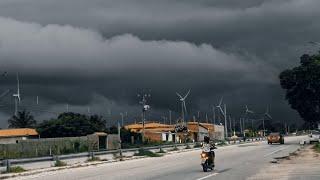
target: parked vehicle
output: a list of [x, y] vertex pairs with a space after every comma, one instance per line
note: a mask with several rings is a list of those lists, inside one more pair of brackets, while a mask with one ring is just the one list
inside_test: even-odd
[[283, 144], [284, 144], [284, 139], [283, 135], [282, 135], [279, 133], [270, 133], [268, 137], [267, 136], [268, 144], [278, 143]]
[[317, 131], [312, 131], [310, 135], [309, 134], [310, 140], [310, 144], [316, 143], [320, 142], [320, 133]]

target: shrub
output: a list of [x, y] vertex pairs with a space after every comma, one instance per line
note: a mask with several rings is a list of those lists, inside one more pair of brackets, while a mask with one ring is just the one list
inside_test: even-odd
[[56, 160], [55, 164], [53, 165], [56, 167], [62, 167], [67, 165], [68, 164], [60, 160]]
[[197, 148], [202, 147], [201, 143], [197, 142], [196, 144], [195, 142], [194, 148]]
[[162, 155], [155, 153], [149, 150], [147, 150], [140, 148], [142, 149], [139, 149], [138, 153], [135, 153], [134, 156], [143, 156], [154, 157], [158, 157], [162, 156]]
[[187, 143], [185, 149], [191, 149], [191, 146], [188, 144]]
[[169, 151], [178, 151], [180, 149], [176, 146], [175, 146]]
[[160, 150], [156, 153], [166, 153], [161, 147]]
[[318, 144], [315, 144], [314, 148], [316, 152], [320, 153], [320, 143], [316, 143]]
[[13, 166], [12, 168], [11, 166], [8, 173], [19, 173], [27, 171], [26, 170], [20, 166]]
[[94, 156], [95, 157], [91, 157], [87, 159], [87, 162], [102, 161], [101, 160], [99, 157]]

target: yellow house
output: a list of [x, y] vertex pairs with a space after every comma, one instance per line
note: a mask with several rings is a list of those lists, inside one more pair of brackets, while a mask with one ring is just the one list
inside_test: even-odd
[[39, 138], [39, 134], [38, 133], [35, 129], [27, 128], [18, 128], [16, 129], [6, 129], [0, 130], [0, 144], [12, 144], [17, 143], [24, 140], [31, 139]]

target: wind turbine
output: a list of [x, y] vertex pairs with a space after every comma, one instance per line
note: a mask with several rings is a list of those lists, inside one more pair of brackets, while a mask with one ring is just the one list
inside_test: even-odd
[[[245, 120], [248, 120], [248, 114], [254, 114], [254, 111], [250, 110], [246, 104], [245, 106], [245, 115], [243, 121], [242, 119], [243, 123], [243, 131], [244, 129], [245, 124], [244, 126], [245, 123]], [[253, 128], [253, 120], [251, 120], [252, 122], [252, 130]]]
[[224, 117], [225, 125], [224, 123], [225, 129], [225, 137], [228, 137], [228, 133], [227, 122], [227, 111], [226, 104], [224, 104], [224, 111], [222, 108], [223, 96], [220, 100], [219, 104], [216, 106], [220, 111], [221, 113]]
[[10, 91], [9, 89], [5, 91], [0, 95], [0, 99], [6, 96]]
[[15, 99], [15, 114], [17, 117], [18, 111], [18, 104], [20, 104], [21, 100], [20, 87], [19, 76], [17, 72], [17, 93], [15, 94], [13, 94], [13, 96]]
[[263, 134], [265, 137], [265, 117], [270, 118], [268, 119], [272, 120], [272, 117], [269, 113], [269, 106], [267, 106], [266, 111], [264, 114], [262, 119], [263, 123]]
[[251, 109], [250, 111], [247, 105], [245, 105], [246, 110], [245, 111], [246, 114], [250, 114], [248, 113], [253, 114], [254, 113]]
[[182, 121], [184, 124], [185, 118], [186, 113], [187, 115], [187, 110], [185, 101], [188, 96], [190, 93], [190, 88], [189, 90], [185, 96], [183, 96], [177, 92], [176, 91], [177, 96], [181, 99], [179, 99], [181, 103], [181, 107], [182, 109], [181, 113], [182, 117]]
[[273, 119], [271, 115], [269, 113], [269, 106], [267, 106], [266, 111], [264, 115], [267, 117], [272, 120]]

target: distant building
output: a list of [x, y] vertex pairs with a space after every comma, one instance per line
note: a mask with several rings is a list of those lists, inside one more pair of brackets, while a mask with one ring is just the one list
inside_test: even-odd
[[[149, 140], [149, 141], [166, 142], [176, 142], [177, 140], [175, 135], [174, 130], [175, 125], [171, 125], [158, 123], [154, 122], [146, 122], [145, 125], [145, 138]], [[133, 124], [125, 126], [125, 129], [127, 129], [133, 132], [142, 133], [143, 128], [143, 124], [141, 123], [137, 123], [139, 124]]]
[[20, 141], [26, 140], [29, 139], [35, 139], [39, 138], [39, 134], [38, 133], [35, 129], [27, 128], [19, 128], [17, 129], [6, 129], [0, 130], [0, 144], [12, 144], [17, 143]]
[[[151, 141], [174, 142], [178, 142], [193, 141], [191, 142], [203, 141], [204, 137], [204, 136], [208, 136], [212, 139], [217, 139], [221, 140], [224, 139], [224, 126], [221, 126], [208, 123], [188, 122], [187, 125], [187, 132], [175, 132], [175, 125], [162, 124], [160, 123], [152, 122], [148, 123], [149, 122], [145, 123], [145, 138]], [[143, 128], [142, 122], [137, 124], [133, 124], [125, 126], [125, 128], [134, 132], [141, 133]]]

